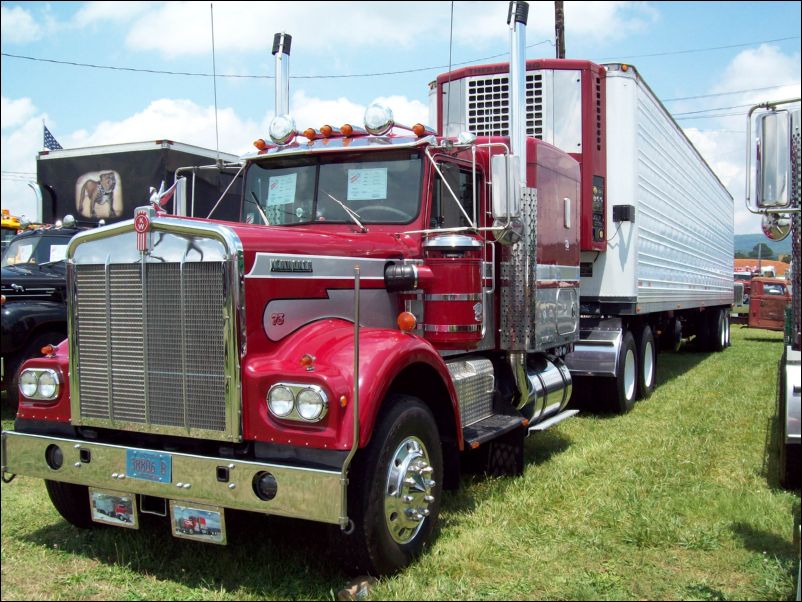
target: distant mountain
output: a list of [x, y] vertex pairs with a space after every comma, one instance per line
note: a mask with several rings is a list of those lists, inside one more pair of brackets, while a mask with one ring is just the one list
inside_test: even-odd
[[782, 241], [778, 242], [771, 241], [761, 234], [742, 234], [734, 236], [734, 242], [735, 252], [741, 252], [748, 255], [754, 248], [757, 244], [764, 243], [770, 247], [774, 253], [773, 258], [777, 259], [779, 255], [791, 253], [791, 235]]

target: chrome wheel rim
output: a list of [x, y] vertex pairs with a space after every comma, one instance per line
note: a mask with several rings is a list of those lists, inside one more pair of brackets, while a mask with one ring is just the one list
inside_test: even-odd
[[632, 350], [628, 350], [625, 357], [624, 384], [624, 392], [627, 400], [633, 399], [634, 395], [636, 378], [635, 363], [635, 355]]
[[414, 539], [421, 529], [430, 512], [429, 508], [435, 500], [432, 492], [436, 482], [431, 478], [433, 471], [425, 445], [417, 437], [411, 436], [404, 439], [397, 448], [391, 458], [387, 473], [385, 492], [384, 512], [386, 524], [389, 532], [394, 541], [403, 545]]
[[644, 375], [643, 380], [645, 387], [649, 388], [652, 386], [654, 375], [654, 354], [653, 347], [651, 342], [647, 342], [644, 351], [644, 362], [643, 373]]

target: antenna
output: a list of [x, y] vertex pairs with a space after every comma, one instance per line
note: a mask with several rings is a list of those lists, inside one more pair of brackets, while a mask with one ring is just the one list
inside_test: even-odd
[[[450, 12], [450, 26], [449, 49], [448, 84], [449, 99], [446, 104], [446, 118], [444, 123], [446, 124], [445, 128], [447, 128], [449, 123], [451, 89], [450, 90], [451, 76], [452, 54], [453, 36], [454, 2], [452, 0]], [[448, 136], [448, 132], [444, 131], [441, 133], [445, 136]]]
[[215, 125], [216, 143], [217, 163], [219, 167], [221, 164], [219, 145], [218, 114], [217, 94], [216, 85], [216, 70], [215, 53], [214, 30], [214, 26], [213, 3], [210, 3], [211, 21], [212, 50], [213, 68], [213, 83], [214, 93], [215, 115]]

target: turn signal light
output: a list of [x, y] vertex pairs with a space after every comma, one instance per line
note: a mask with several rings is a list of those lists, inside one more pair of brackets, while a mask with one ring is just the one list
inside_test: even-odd
[[56, 349], [53, 345], [49, 344], [44, 346], [43, 346], [40, 351], [44, 356], [51, 357], [55, 356]]
[[409, 332], [415, 329], [417, 322], [415, 316], [410, 312], [405, 311], [399, 314], [397, 319], [397, 323], [399, 328], [402, 332]]

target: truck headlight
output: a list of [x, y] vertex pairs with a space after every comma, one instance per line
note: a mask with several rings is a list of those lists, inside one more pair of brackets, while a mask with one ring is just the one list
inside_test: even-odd
[[35, 396], [38, 384], [38, 380], [39, 376], [38, 372], [30, 370], [24, 370], [21, 374], [19, 380], [19, 390], [22, 395], [29, 398], [33, 398]]
[[310, 384], [292, 383], [276, 383], [269, 389], [267, 397], [268, 407], [271, 414], [282, 419], [306, 422], [318, 422], [326, 416], [328, 409], [328, 396], [320, 386]]
[[308, 421], [316, 421], [324, 416], [327, 405], [325, 395], [321, 389], [306, 388], [299, 393], [297, 397], [297, 411], [302, 418]]
[[268, 407], [273, 414], [279, 417], [286, 417], [291, 413], [294, 407], [294, 396], [292, 392], [288, 387], [281, 385], [275, 385], [269, 390], [268, 397]]
[[19, 379], [19, 390], [22, 395], [27, 398], [37, 400], [53, 400], [58, 396], [60, 385], [60, 379], [57, 371], [50, 369], [33, 368], [23, 370]]

